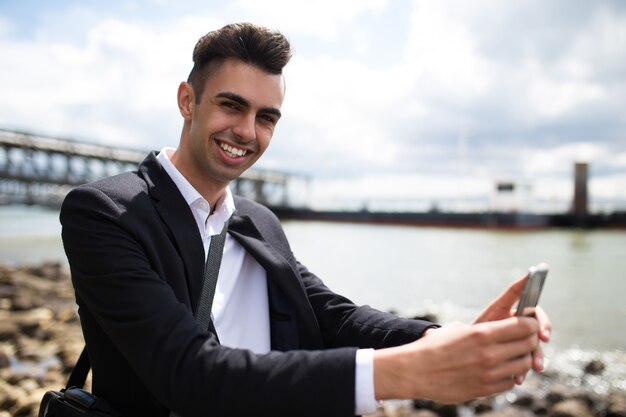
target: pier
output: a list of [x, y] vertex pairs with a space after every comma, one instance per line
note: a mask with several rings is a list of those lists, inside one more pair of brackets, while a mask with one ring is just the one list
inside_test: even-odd
[[[116, 147], [49, 136], [44, 136], [22, 131], [0, 129], [0, 205], [18, 204], [47, 206], [59, 208], [69, 189], [98, 179], [128, 171], [136, 170], [138, 164], [147, 156], [148, 150], [144, 150]], [[294, 180], [309, 181], [303, 176], [274, 171], [254, 169], [246, 171], [242, 176], [231, 183], [232, 192], [271, 206], [289, 206], [288, 186]]]

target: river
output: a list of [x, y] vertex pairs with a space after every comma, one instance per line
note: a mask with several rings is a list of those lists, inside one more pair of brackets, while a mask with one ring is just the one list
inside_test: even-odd
[[[600, 356], [612, 364], [626, 390], [626, 361], [626, 232], [606, 230], [571, 230], [507, 231], [371, 225], [297, 221], [286, 221], [284, 227], [294, 252], [301, 262], [323, 279], [329, 287], [359, 303], [408, 315], [434, 313], [444, 323], [455, 320], [469, 322], [487, 302], [499, 294], [506, 285], [524, 274], [529, 266], [545, 260], [551, 268], [540, 303], [549, 313], [555, 328], [549, 351], [558, 352], [554, 360], [581, 361]], [[2, 207], [0, 211], [0, 260], [19, 263], [49, 260], [65, 261], [61, 240], [57, 211], [26, 207]]]

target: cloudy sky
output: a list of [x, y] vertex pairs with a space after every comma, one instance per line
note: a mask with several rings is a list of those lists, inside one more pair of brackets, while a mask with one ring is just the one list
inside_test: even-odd
[[[626, 209], [626, 1], [531, 0], [423, 1], [388, 0], [182, 1], [149, 0], [127, 1], [0, 1], [0, 126], [120, 146], [151, 149], [177, 145], [181, 124], [175, 101], [177, 86], [190, 72], [192, 47], [201, 35], [232, 21], [251, 21], [282, 30], [295, 46], [295, 57], [286, 69], [287, 95], [281, 120], [271, 146], [258, 166], [303, 174], [313, 179], [307, 198], [316, 206], [364, 204], [374, 207], [414, 207], [435, 202], [445, 208], [515, 204], [543, 209], [566, 208], [571, 198], [573, 163], [579, 161], [590, 162], [590, 193], [594, 207]], [[495, 181], [516, 181], [523, 191], [514, 202], [494, 199]]]

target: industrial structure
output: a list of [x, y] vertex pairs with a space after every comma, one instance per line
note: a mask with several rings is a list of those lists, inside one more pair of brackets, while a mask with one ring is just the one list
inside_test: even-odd
[[[553, 227], [613, 227], [626, 228], [626, 212], [620, 211], [607, 214], [589, 213], [587, 184], [588, 168], [587, 163], [577, 163], [574, 168], [574, 196], [570, 211], [557, 214], [540, 214], [508, 209], [501, 204], [495, 210], [463, 213], [432, 210], [425, 212], [394, 212], [359, 210], [318, 211], [293, 202], [290, 197], [290, 189], [295, 185], [308, 187], [309, 179], [304, 176], [264, 170], [249, 170], [230, 184], [233, 192], [268, 206], [281, 219], [310, 220], [436, 226], [523, 229]], [[0, 205], [16, 204], [48, 206], [58, 208], [69, 190], [76, 186], [108, 176], [135, 169], [145, 157], [148, 151], [107, 146], [16, 131], [0, 129]], [[508, 202], [516, 187], [514, 183], [497, 183], [497, 190], [501, 199], [506, 197]]]
[[[148, 151], [107, 146], [17, 131], [0, 129], [0, 205], [17, 204], [59, 207], [68, 191], [76, 186], [126, 171], [136, 170], [138, 165], [147, 155]], [[230, 184], [234, 192], [267, 205], [289, 205], [288, 186], [295, 179], [302, 180], [303, 176], [264, 170], [249, 170]]]

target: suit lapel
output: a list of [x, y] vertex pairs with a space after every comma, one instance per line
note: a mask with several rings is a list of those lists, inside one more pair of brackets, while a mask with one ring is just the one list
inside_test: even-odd
[[[204, 265], [204, 252], [201, 237], [190, 209], [174, 183], [156, 159], [156, 153], [152, 151], [139, 166], [139, 171], [148, 185], [149, 193], [153, 200], [155, 207], [169, 231], [185, 266], [188, 295], [191, 308], [194, 314], [201, 291]], [[279, 290], [291, 308], [290, 314], [295, 312], [298, 332], [301, 346], [311, 349], [318, 349], [323, 347], [318, 323], [295, 268], [295, 264], [290, 263], [280, 251], [276, 250], [269, 237], [262, 234], [250, 216], [234, 213], [230, 220], [228, 233], [240, 243], [261, 265], [266, 271], [269, 285]], [[284, 311], [275, 303], [279, 313]]]
[[236, 212], [231, 218], [229, 225], [229, 232], [246, 250], [252, 256], [257, 260], [266, 271], [269, 286], [275, 285], [288, 301], [290, 306], [297, 317], [297, 324], [302, 342], [302, 346], [314, 349], [323, 347], [318, 324], [298, 275], [293, 266], [287, 260], [283, 254], [279, 253], [265, 236], [263, 236], [250, 217], [245, 215], [240, 215]]
[[185, 277], [189, 295], [190, 306], [194, 314], [201, 290], [204, 265], [204, 250], [200, 234], [190, 209], [174, 183], [162, 167], [156, 158], [156, 153], [152, 151], [139, 166], [139, 171], [145, 179], [156, 208], [174, 241], [179, 255], [183, 261], [186, 273]]

